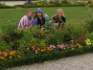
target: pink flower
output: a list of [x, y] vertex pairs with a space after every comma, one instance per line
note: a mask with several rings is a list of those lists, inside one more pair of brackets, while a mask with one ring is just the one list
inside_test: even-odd
[[55, 45], [51, 45], [48, 47], [55, 49], [57, 47]]
[[64, 44], [60, 44], [62, 45], [57, 45], [58, 48], [63, 49], [66, 47]]
[[32, 51], [35, 51], [36, 49], [36, 47], [32, 47]]

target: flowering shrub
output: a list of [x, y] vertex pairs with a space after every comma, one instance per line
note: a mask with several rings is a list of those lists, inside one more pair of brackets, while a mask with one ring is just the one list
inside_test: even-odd
[[[90, 17], [89, 19], [86, 26], [89, 32], [93, 32], [92, 27], [93, 29], [93, 24], [92, 26], [93, 22], [93, 17], [91, 16], [90, 15], [91, 19]], [[91, 15], [92, 15], [92, 14], [91, 13]]]
[[85, 41], [87, 46], [88, 44], [88, 46], [91, 45], [92, 45], [92, 41], [91, 40], [87, 38]]

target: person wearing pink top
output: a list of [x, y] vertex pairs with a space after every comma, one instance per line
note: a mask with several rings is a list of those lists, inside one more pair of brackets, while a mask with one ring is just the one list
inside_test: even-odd
[[18, 25], [18, 29], [21, 29], [19, 28], [23, 29], [31, 27], [32, 25], [33, 20], [32, 16], [32, 12], [33, 11], [29, 10], [26, 15], [23, 16], [20, 20], [19, 24]]

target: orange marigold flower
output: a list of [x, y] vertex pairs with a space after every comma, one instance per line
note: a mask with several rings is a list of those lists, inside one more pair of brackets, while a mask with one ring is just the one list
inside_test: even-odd
[[47, 47], [47, 51], [52, 51], [53, 49], [54, 48]]
[[6, 57], [8, 56], [8, 52], [2, 52], [3, 56]]
[[11, 56], [16, 56], [17, 52], [15, 51], [10, 51], [9, 54]]
[[40, 52], [45, 52], [47, 50], [44, 48], [40, 50], [42, 51]]

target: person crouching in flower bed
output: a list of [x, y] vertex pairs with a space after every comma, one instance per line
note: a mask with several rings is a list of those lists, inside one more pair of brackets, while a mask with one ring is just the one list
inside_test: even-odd
[[44, 9], [38, 8], [35, 13], [35, 15], [34, 19], [38, 20], [37, 21], [35, 24], [39, 25], [40, 27], [44, 27], [45, 23], [45, 16], [43, 10]]
[[20, 21], [18, 27], [18, 29], [26, 29], [32, 27], [32, 23], [34, 22], [33, 18], [33, 14], [31, 10], [27, 10], [29, 11], [26, 13], [27, 14], [23, 16]]
[[58, 9], [57, 12], [58, 13], [54, 16], [53, 16], [52, 20], [54, 24], [54, 27], [61, 28], [65, 27], [64, 26], [65, 21], [66, 23], [66, 19], [64, 15], [64, 11], [62, 9]]

